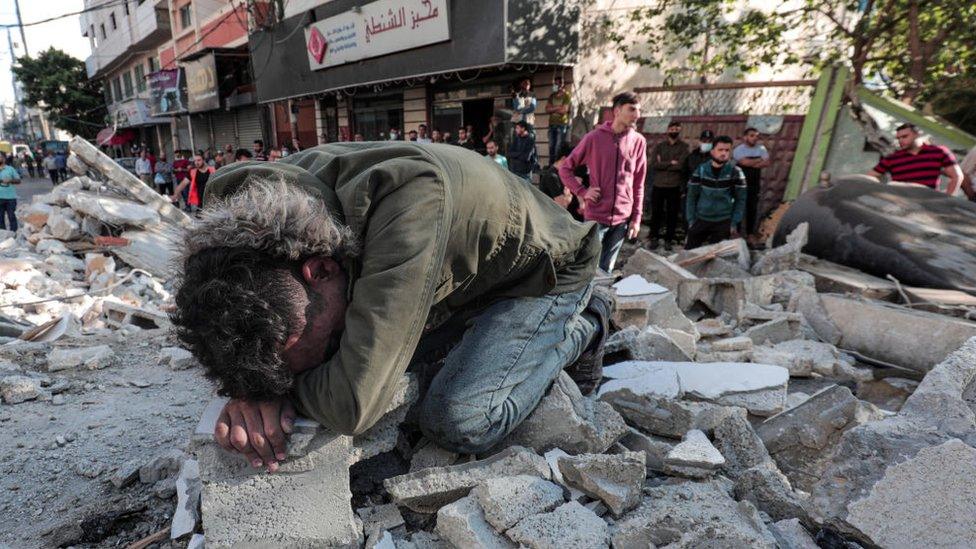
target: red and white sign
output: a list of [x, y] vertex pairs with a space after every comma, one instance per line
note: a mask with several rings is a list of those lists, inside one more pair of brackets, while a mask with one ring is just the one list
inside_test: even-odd
[[359, 11], [350, 11], [314, 23], [306, 29], [306, 48], [311, 69], [316, 70], [450, 40], [448, 9], [448, 0], [378, 0], [361, 7]]

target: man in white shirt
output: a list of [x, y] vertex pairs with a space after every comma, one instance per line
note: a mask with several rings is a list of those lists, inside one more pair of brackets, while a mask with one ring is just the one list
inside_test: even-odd
[[146, 150], [142, 149], [139, 154], [139, 158], [135, 161], [135, 171], [140, 180], [151, 188], [154, 188], [152, 165], [148, 157]]
[[741, 168], [746, 178], [747, 188], [746, 213], [743, 221], [744, 225], [740, 233], [746, 237], [756, 231], [758, 204], [761, 188], [761, 170], [770, 165], [770, 158], [767, 149], [759, 142], [760, 134], [756, 128], [748, 127], [743, 134], [743, 141], [733, 149], [732, 157], [736, 165]]

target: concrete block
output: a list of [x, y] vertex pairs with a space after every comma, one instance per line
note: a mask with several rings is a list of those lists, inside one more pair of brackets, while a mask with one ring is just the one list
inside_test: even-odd
[[743, 279], [698, 279], [681, 281], [677, 293], [677, 303], [680, 309], [687, 312], [697, 307], [702, 307], [715, 315], [726, 314], [733, 319], [738, 320], [746, 303], [745, 285]]
[[557, 464], [566, 483], [594, 498], [601, 500], [615, 516], [620, 516], [639, 503], [646, 473], [645, 457], [643, 452], [626, 452], [621, 454], [588, 454], [558, 458]]
[[570, 456], [566, 452], [557, 448], [544, 453], [544, 457], [550, 467], [552, 481], [564, 488], [568, 500], [573, 501], [580, 501], [586, 497], [584, 493], [568, 484], [563, 477], [558, 465], [558, 458]]
[[751, 254], [746, 241], [740, 238], [727, 240], [717, 243], [679, 252], [670, 258], [675, 263], [683, 265], [701, 264], [714, 256], [731, 262], [741, 269], [748, 271], [751, 265]]
[[545, 459], [531, 451], [521, 447], [512, 447], [482, 460], [440, 468], [426, 469], [386, 479], [383, 483], [394, 502], [418, 512], [428, 513], [433, 512], [445, 505], [466, 496], [474, 487], [490, 478], [513, 476], [524, 474], [538, 476], [548, 480], [551, 476], [549, 466]]
[[674, 547], [744, 547], [773, 549], [777, 547], [775, 539], [766, 527], [758, 512], [751, 503], [734, 501], [718, 481], [704, 482], [683, 482], [647, 488], [643, 499], [639, 506], [614, 523], [612, 535], [614, 547], [646, 547], [650, 546], [663, 547], [673, 543], [679, 543]]
[[601, 397], [623, 416], [628, 423], [647, 433], [674, 438], [681, 438], [689, 429], [700, 429], [706, 432], [711, 432], [717, 424], [730, 414], [745, 413], [745, 409], [703, 402], [698, 402], [634, 393], [625, 388]]
[[674, 294], [668, 292], [659, 294], [651, 294], [616, 298], [616, 305], [612, 318], [614, 325], [621, 329], [633, 326], [641, 330], [649, 326], [674, 329], [691, 333], [695, 332], [694, 323], [685, 316], [679, 308]]
[[454, 549], [454, 546], [441, 538], [435, 534], [421, 530], [410, 535], [409, 540], [394, 540], [397, 549]]
[[5, 404], [16, 404], [35, 399], [41, 395], [41, 389], [40, 380], [26, 376], [18, 375], [11, 375], [0, 378], [0, 397]]
[[676, 475], [699, 479], [709, 477], [725, 464], [725, 460], [721, 453], [713, 446], [705, 434], [699, 430], [690, 430], [686, 434], [682, 442], [677, 445], [665, 456], [664, 463], [665, 472]]
[[819, 549], [819, 546], [797, 518], [792, 518], [778, 521], [773, 524], [771, 528], [780, 540], [782, 540], [783, 549]]
[[47, 355], [47, 371], [52, 372], [75, 369], [83, 366], [88, 369], [102, 369], [109, 365], [115, 354], [108, 345], [96, 345], [96, 346], [76, 348], [55, 348]]
[[772, 459], [752, 425], [744, 415], [739, 414], [726, 417], [715, 427], [713, 437], [715, 446], [725, 459], [723, 469], [729, 477], [735, 479], [747, 470], [753, 467], [771, 465]]
[[357, 509], [356, 514], [363, 523], [363, 531], [368, 535], [375, 532], [389, 531], [400, 527], [405, 524], [404, 518], [395, 504], [390, 503]]
[[789, 340], [798, 339], [800, 332], [800, 323], [799, 319], [791, 318], [781, 318], [753, 326], [746, 330], [743, 335], [752, 340], [754, 344], [758, 345], [769, 344], [774, 344]]
[[586, 549], [607, 547], [610, 540], [608, 524], [593, 512], [575, 501], [571, 501], [562, 505], [551, 512], [534, 515], [526, 518], [506, 533], [509, 538], [520, 545], [532, 549], [548, 549], [575, 548]]
[[736, 499], [753, 503], [758, 509], [764, 512], [774, 520], [782, 520], [792, 518], [800, 518], [806, 522], [811, 522], [806, 507], [806, 500], [793, 491], [788, 479], [774, 466], [765, 466], [761, 465], [744, 471], [735, 481], [734, 492]]
[[473, 489], [470, 494], [479, 504], [488, 523], [498, 532], [504, 532], [526, 517], [540, 513], [551, 511], [565, 502], [562, 488], [543, 478], [525, 475], [489, 479]]
[[753, 346], [753, 341], [751, 338], [744, 336], [735, 337], [716, 340], [710, 343], [711, 350], [718, 352], [745, 351], [751, 351]]
[[662, 285], [673, 292], [677, 291], [679, 284], [682, 280], [692, 280], [697, 278], [694, 274], [663, 257], [644, 249], [637, 249], [624, 266], [622, 272], [625, 277], [634, 274], [640, 274], [648, 281]]
[[454, 464], [457, 460], [459, 456], [458, 454], [442, 448], [424, 438], [412, 455], [410, 463], [409, 472], [413, 472], [428, 468], [449, 466]]
[[694, 355], [694, 337], [688, 334], [692, 342], [691, 349], [687, 349], [670, 335], [676, 330], [664, 330], [654, 326], [650, 326], [640, 331], [634, 325], [610, 335], [606, 343], [605, 350], [606, 354], [615, 353], [621, 353], [625, 358], [633, 360], [641, 360], [690, 361]]
[[202, 486], [198, 461], [191, 459], [185, 459], [182, 464], [176, 483], [177, 504], [173, 514], [170, 531], [170, 539], [176, 539], [193, 532], [200, 518], [199, 508]]
[[165, 347], [160, 350], [159, 364], [167, 366], [172, 370], [183, 370], [191, 367], [196, 364], [196, 360], [193, 356], [191, 352], [185, 349], [177, 347]]
[[664, 460], [668, 453], [673, 449], [677, 442], [673, 440], [646, 434], [632, 428], [629, 432], [620, 442], [628, 451], [639, 452], [644, 453], [646, 466], [648, 475], [652, 472], [664, 472]]
[[441, 508], [437, 513], [436, 531], [441, 537], [456, 547], [476, 547], [490, 549], [504, 549], [517, 547], [493, 529], [486, 519], [482, 509], [474, 496], [466, 496]]
[[626, 432], [626, 425], [622, 417], [606, 403], [584, 397], [577, 386], [565, 372], [561, 372], [532, 414], [499, 444], [499, 448], [514, 446], [523, 446], [542, 453], [558, 447], [570, 453], [600, 453], [606, 450]]
[[835, 385], [820, 391], [798, 406], [768, 419], [758, 426], [757, 432], [769, 453], [794, 486], [807, 491], [822, 477], [829, 463], [832, 448], [837, 444], [844, 432], [862, 423], [881, 418], [881, 413], [872, 406], [862, 403], [845, 387]]

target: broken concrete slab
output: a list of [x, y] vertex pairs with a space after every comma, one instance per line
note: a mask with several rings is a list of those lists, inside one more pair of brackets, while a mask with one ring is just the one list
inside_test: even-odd
[[772, 459], [759, 436], [744, 414], [734, 414], [726, 417], [715, 427], [713, 435], [715, 447], [725, 459], [723, 470], [733, 479], [737, 478], [747, 470], [754, 467], [772, 464]]
[[628, 423], [647, 433], [674, 438], [681, 438], [689, 429], [699, 429], [708, 433], [729, 414], [744, 413], [745, 409], [729, 406], [725, 406], [704, 402], [689, 401], [632, 392], [625, 387], [600, 397], [621, 414]]
[[542, 454], [557, 447], [571, 453], [602, 453], [626, 433], [626, 425], [622, 417], [607, 403], [584, 397], [575, 383], [564, 371], [560, 373], [538, 406], [527, 419], [503, 440], [499, 447], [524, 446]]
[[[613, 547], [647, 547], [649, 543], [661, 547], [681, 541], [683, 536], [700, 539], [699, 547], [756, 547], [772, 549], [776, 547], [776, 540], [764, 524], [757, 510], [751, 503], [734, 501], [718, 481], [702, 482], [688, 481], [647, 488], [640, 505], [615, 523], [612, 533]], [[686, 539], [680, 547], [696, 547], [690, 539]]]
[[833, 321], [820, 294], [811, 288], [802, 288], [795, 293], [788, 305], [788, 310], [797, 312], [801, 314], [806, 324], [821, 341], [836, 345], [840, 342], [842, 335], [841, 331]]
[[570, 547], [583, 549], [607, 547], [610, 540], [608, 524], [592, 511], [573, 500], [562, 505], [551, 512], [534, 515], [524, 519], [506, 533], [509, 538], [522, 546], [532, 549], [557, 549]]
[[632, 326], [642, 330], [649, 326], [655, 326], [662, 329], [668, 328], [695, 334], [694, 323], [685, 316], [679, 308], [674, 294], [670, 292], [662, 293], [641, 295], [629, 297], [616, 297], [616, 305], [612, 317], [612, 321], [618, 328], [622, 329]]
[[[821, 298], [832, 321], [842, 334], [838, 346], [878, 360], [919, 371], [928, 371], [976, 334], [976, 323], [929, 312], [918, 311], [888, 303], [856, 299], [824, 293]], [[919, 334], [938, 334], [938, 337], [918, 337]]]
[[0, 398], [6, 404], [17, 404], [28, 401], [37, 399], [42, 393], [40, 381], [39, 379], [21, 375], [11, 375], [0, 378]]
[[176, 482], [177, 505], [174, 510], [170, 530], [170, 539], [176, 539], [193, 532], [200, 519], [199, 507], [202, 485], [198, 461], [191, 459], [187, 459], [182, 462]]
[[568, 485], [563, 477], [558, 465], [559, 458], [570, 456], [566, 452], [557, 448], [544, 453], [544, 457], [550, 467], [552, 481], [558, 485], [564, 488], [564, 494], [567, 500], [574, 501], [582, 501], [586, 496], [584, 493]]
[[413, 472], [428, 468], [449, 466], [454, 464], [459, 459], [459, 454], [442, 448], [424, 438], [413, 453], [410, 462], [409, 472]]
[[191, 367], [197, 363], [191, 352], [185, 349], [177, 347], [165, 347], [160, 350], [159, 357], [159, 364], [168, 366], [172, 370], [183, 370]]
[[107, 345], [98, 345], [89, 347], [69, 348], [55, 348], [47, 355], [47, 372], [54, 372], [75, 369], [83, 366], [88, 369], [102, 369], [109, 365], [115, 355], [114, 351]]
[[677, 445], [664, 457], [664, 471], [670, 474], [698, 479], [708, 478], [720, 469], [726, 462], [724, 457], [712, 444], [704, 433], [699, 430], [691, 430], [686, 433], [682, 442]]
[[752, 275], [763, 275], [781, 271], [796, 269], [799, 265], [802, 248], [807, 244], [809, 237], [809, 223], [802, 222], [786, 236], [786, 243], [770, 250], [761, 256], [752, 267], [751, 271]]
[[59, 240], [66, 241], [76, 240], [82, 236], [80, 224], [73, 214], [71, 210], [67, 208], [58, 208], [54, 207], [49, 215], [46, 223], [47, 229], [53, 237]]
[[752, 352], [752, 359], [758, 363], [777, 365], [788, 369], [790, 377], [809, 377], [813, 372], [813, 362], [809, 357], [779, 350], [770, 346], [756, 346]]
[[476, 500], [484, 512], [485, 519], [497, 532], [504, 532], [526, 517], [537, 514], [551, 511], [565, 502], [562, 488], [547, 480], [534, 476], [520, 475], [512, 477], [504, 477], [489, 479], [474, 488], [469, 496]]
[[775, 522], [770, 528], [780, 541], [781, 549], [819, 549], [819, 546], [797, 518], [792, 518]]
[[456, 547], [483, 547], [487, 549], [500, 549], [515, 548], [514, 544], [496, 531], [487, 521], [483, 511], [475, 497], [469, 495], [462, 498], [441, 508], [437, 513], [436, 531], [444, 539]]
[[714, 257], [706, 261], [686, 266], [688, 270], [700, 278], [722, 278], [745, 279], [752, 277], [748, 270], [744, 269], [735, 262], [718, 257]]
[[618, 299], [645, 295], [666, 293], [668, 289], [660, 285], [648, 282], [644, 277], [638, 274], [633, 274], [623, 278], [611, 286], [615, 294]]
[[713, 341], [709, 344], [711, 351], [718, 352], [747, 351], [752, 350], [753, 344], [753, 340], [748, 337], [742, 336], [720, 339]]
[[[673, 371], [677, 377], [681, 396], [687, 400], [698, 400], [728, 406], [740, 406], [757, 415], [768, 416], [781, 411], [785, 405], [786, 387], [789, 376], [787, 369], [778, 366], [747, 363], [699, 363], [677, 362], [647, 362], [631, 361], [613, 365], [604, 369], [604, 376], [613, 380], [626, 380], [643, 389], [648, 384], [640, 379], [649, 376], [661, 376], [662, 368]], [[611, 386], [617, 390], [627, 382], [621, 381]], [[605, 393], [601, 387], [601, 398]]]
[[548, 480], [551, 476], [548, 464], [544, 458], [525, 448], [516, 446], [509, 448], [482, 460], [440, 468], [426, 469], [386, 479], [384, 485], [394, 502], [418, 512], [433, 512], [443, 506], [467, 495], [474, 487], [490, 478], [521, 475], [522, 474], [538, 476]]
[[846, 387], [834, 385], [820, 391], [798, 406], [768, 419], [758, 426], [757, 432], [771, 456], [793, 485], [808, 491], [819, 481], [830, 462], [831, 449], [836, 445], [846, 431], [861, 424], [882, 418], [882, 413], [871, 405], [860, 401]]
[[867, 494], [848, 505], [847, 523], [859, 531], [874, 544], [884, 547], [972, 547], [976, 546], [976, 495], [976, 485], [971, 481], [976, 475], [976, 449], [957, 439], [951, 439], [937, 446], [922, 449], [913, 457], [889, 466]]
[[796, 318], [781, 318], [758, 324], [747, 329], [742, 335], [752, 340], [754, 344], [758, 345], [769, 344], [775, 344], [789, 340], [797, 339], [800, 334], [800, 318], [798, 314]]
[[[611, 335], [608, 339], [605, 346], [605, 354], [611, 354], [618, 353], [627, 359], [634, 360], [691, 361], [694, 355], [695, 349], [693, 336], [689, 333], [687, 338], [681, 338], [679, 334], [673, 334], [677, 337], [671, 337], [675, 330], [664, 330], [654, 326], [649, 326], [643, 330], [639, 330], [636, 326], [630, 326]], [[691, 348], [687, 349], [683, 344], [691, 340]]]
[[821, 293], [852, 294], [867, 298], [888, 301], [897, 295], [897, 286], [889, 280], [877, 277], [852, 268], [802, 253], [798, 268], [814, 276], [816, 290]]
[[749, 271], [751, 264], [751, 254], [745, 239], [739, 238], [727, 240], [714, 244], [703, 246], [689, 250], [684, 250], [668, 259], [676, 264], [684, 267], [707, 262], [713, 258], [720, 258], [733, 262], [741, 269]]
[[629, 432], [619, 443], [624, 446], [627, 450], [635, 452], [642, 452], [645, 457], [645, 464], [648, 472], [664, 472], [664, 460], [668, 453], [673, 449], [677, 442], [673, 440], [643, 433], [635, 429], [631, 428]]
[[806, 500], [793, 491], [788, 479], [772, 464], [766, 464], [745, 470], [735, 481], [734, 492], [736, 499], [753, 503], [758, 509], [764, 512], [774, 520], [782, 520], [792, 518], [800, 518], [807, 522], [811, 522], [806, 507]]
[[350, 457], [350, 465], [362, 461], [379, 454], [393, 450], [396, 446], [399, 435], [399, 426], [404, 420], [410, 408], [419, 399], [419, 383], [415, 375], [410, 372], [400, 377], [396, 386], [392, 388], [387, 410], [384, 416], [365, 432], [353, 438], [353, 451]]
[[356, 514], [363, 523], [363, 531], [368, 535], [374, 532], [394, 530], [405, 524], [404, 518], [395, 504], [390, 503], [357, 509]]
[[677, 304], [681, 310], [687, 312], [700, 307], [715, 315], [725, 314], [737, 321], [740, 317], [746, 302], [745, 282], [741, 279], [695, 279], [682, 281], [679, 285], [677, 293]]
[[719, 318], [711, 318], [701, 320], [696, 323], [696, 328], [702, 338], [718, 338], [727, 336], [732, 333], [732, 328], [726, 324]]
[[76, 192], [67, 196], [66, 200], [72, 209], [87, 216], [95, 218], [106, 224], [117, 227], [132, 227], [143, 228], [155, 226], [160, 223], [160, 215], [151, 208], [133, 201], [106, 195], [99, 195], [87, 192]]
[[663, 257], [641, 248], [636, 250], [623, 267], [622, 272], [625, 277], [634, 274], [642, 275], [647, 280], [661, 285], [667, 288], [672, 292], [677, 292], [679, 284], [682, 280], [691, 280], [698, 278], [692, 273]]
[[625, 452], [621, 454], [585, 454], [577, 456], [559, 457], [557, 463], [560, 471], [566, 483], [592, 497], [601, 500], [615, 516], [620, 516], [639, 503], [646, 472], [645, 457], [643, 452]]
[[899, 416], [909, 418], [931, 426], [946, 434], [970, 440], [976, 430], [976, 339], [971, 339], [929, 372], [906, 401], [899, 412]]
[[160, 481], [171, 477], [175, 477], [180, 472], [183, 463], [187, 457], [184, 452], [175, 448], [173, 448], [157, 454], [149, 461], [140, 467], [139, 472], [139, 479], [142, 484], [154, 484]]

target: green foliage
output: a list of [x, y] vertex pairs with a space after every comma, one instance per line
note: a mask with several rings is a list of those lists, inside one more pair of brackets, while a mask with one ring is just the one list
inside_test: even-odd
[[53, 47], [34, 57], [19, 57], [12, 69], [15, 76], [23, 85], [25, 104], [38, 106], [48, 115], [53, 125], [70, 133], [92, 139], [104, 124], [106, 112], [101, 82], [87, 79], [85, 63]]
[[[972, 74], [976, 68], [976, 3], [971, 0], [942, 0], [931, 2], [916, 0], [779, 0], [765, 5], [763, 10], [743, 9], [742, 3], [734, 0], [651, 0], [650, 5], [632, 11], [630, 21], [634, 28], [618, 29], [607, 19], [607, 34], [631, 61], [663, 69], [669, 81], [694, 76], [705, 79], [730, 71], [737, 75], [755, 70], [761, 63], [784, 66], [802, 64], [815, 68], [840, 62], [851, 66], [856, 82], [869, 78], [882, 80], [894, 96], [911, 103], [931, 97], [946, 81]], [[677, 65], [671, 61], [683, 57], [684, 61]]]
[[961, 129], [972, 134], [976, 134], [976, 75], [971, 75], [967, 77], [957, 77], [947, 81], [944, 86], [939, 86], [928, 97], [934, 112], [957, 126]]

